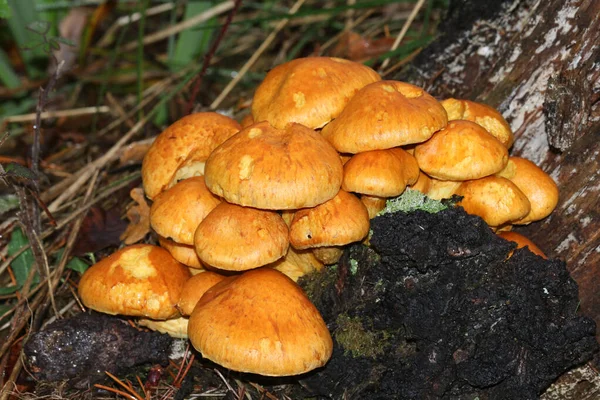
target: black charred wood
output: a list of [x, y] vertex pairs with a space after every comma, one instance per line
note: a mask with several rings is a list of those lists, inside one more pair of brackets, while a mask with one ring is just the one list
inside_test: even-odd
[[74, 317], [55, 321], [42, 330], [32, 334], [25, 346], [25, 352], [28, 369], [36, 379], [44, 381], [53, 381], [68, 380], [71, 385], [77, 388], [85, 388], [106, 379], [106, 370], [114, 374], [128, 371], [133, 367], [148, 363], [166, 365], [172, 341], [171, 337], [155, 332], [146, 332], [137, 330], [122, 319], [102, 314], [89, 314], [83, 313]]
[[562, 261], [544, 260], [525, 249], [517, 250], [508, 258], [515, 245], [496, 236], [479, 217], [467, 215], [460, 207], [433, 214], [422, 212], [388, 214], [372, 220], [372, 249], [358, 244], [345, 253], [337, 270], [330, 270], [317, 281], [304, 281], [304, 286], [323, 315], [334, 337], [334, 354], [327, 367], [302, 381], [318, 394], [337, 399], [534, 399], [567, 369], [591, 359], [598, 350], [593, 319], [578, 315], [577, 285], [570, 277]]

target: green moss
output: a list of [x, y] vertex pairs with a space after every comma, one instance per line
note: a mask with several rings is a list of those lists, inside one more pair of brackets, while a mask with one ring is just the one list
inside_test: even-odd
[[298, 283], [303, 289], [310, 300], [314, 303], [320, 299], [325, 291], [330, 290], [337, 276], [337, 265], [325, 267], [320, 273], [314, 273], [303, 276], [299, 279]]
[[436, 213], [449, 207], [445, 203], [428, 198], [427, 196], [416, 190], [406, 189], [401, 195], [386, 202], [386, 206], [377, 216], [400, 211], [403, 212], [410, 212], [418, 210], [422, 210], [431, 213]]
[[350, 272], [353, 276], [354, 275], [357, 273], [358, 267], [358, 261], [354, 259], [350, 259]]
[[383, 335], [383, 338], [379, 338], [380, 334], [367, 330], [363, 325], [363, 323], [359, 317], [351, 318], [345, 314], [341, 314], [336, 318], [337, 327], [335, 334], [335, 338], [338, 343], [344, 350], [345, 355], [352, 355], [352, 357], [364, 357], [375, 358], [384, 353], [384, 348], [390, 335]]

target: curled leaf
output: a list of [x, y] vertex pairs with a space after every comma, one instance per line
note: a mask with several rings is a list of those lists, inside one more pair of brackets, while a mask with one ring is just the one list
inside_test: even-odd
[[130, 191], [130, 197], [138, 204], [129, 208], [127, 212], [127, 217], [130, 222], [126, 230], [120, 237], [123, 242], [127, 245], [133, 244], [142, 240], [150, 231], [150, 208], [147, 203], [142, 188], [135, 188]]

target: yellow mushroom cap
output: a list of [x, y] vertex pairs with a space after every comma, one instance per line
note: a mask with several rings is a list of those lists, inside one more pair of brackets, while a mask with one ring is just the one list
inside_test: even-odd
[[445, 127], [447, 123], [446, 112], [439, 102], [419, 87], [398, 81], [381, 81], [364, 86], [350, 101], [340, 116], [323, 128], [322, 133], [333, 145], [339, 152], [356, 153], [372, 150], [385, 149], [425, 141], [431, 137], [433, 133]]
[[289, 235], [288, 228], [281, 216], [275, 212], [240, 206], [223, 202], [210, 212], [197, 228], [194, 241], [197, 254], [204, 263], [219, 269], [234, 271], [241, 271], [256, 268], [274, 262], [285, 255], [289, 245]]
[[252, 103], [252, 114], [255, 121], [267, 121], [275, 127], [282, 129], [292, 122], [301, 124], [313, 129], [320, 128], [339, 115], [356, 91], [366, 85], [381, 79], [377, 73], [370, 68], [359, 63], [337, 58], [327, 57], [307, 57], [290, 61], [275, 67], [269, 71], [262, 83], [257, 87]]
[[[175, 184], [178, 180], [195, 175], [202, 175], [204, 167], [204, 162], [216, 147], [242, 128], [234, 119], [212, 112], [202, 112], [186, 116], [175, 122], [162, 132], [152, 144], [143, 160], [142, 167], [142, 180], [145, 193], [148, 198], [152, 199], [165, 189]], [[177, 173], [182, 168], [183, 172]]]
[[192, 312], [197, 303], [206, 291], [226, 278], [226, 276], [210, 271], [205, 271], [190, 278], [183, 286], [177, 306], [183, 316], [189, 316]]
[[395, 197], [401, 194], [407, 186], [416, 182], [420, 172], [416, 159], [402, 148], [394, 148], [385, 150], [374, 150], [356, 154], [344, 165], [344, 176], [341, 189], [352, 192], [381, 197]]
[[512, 181], [527, 197], [531, 204], [531, 211], [523, 218], [513, 222], [515, 224], [528, 224], [534, 221], [540, 220], [548, 216], [553, 211], [557, 204], [559, 199], [559, 191], [557, 186], [553, 179], [540, 168], [532, 162], [526, 159], [517, 157], [510, 157], [506, 168], [498, 174]]
[[368, 212], [364, 204], [353, 194], [340, 190], [338, 194], [331, 200], [320, 205], [312, 208], [298, 210], [294, 215], [290, 228], [290, 244], [297, 249], [304, 249], [312, 247], [333, 246], [345, 245], [363, 239], [368, 233], [370, 225]]
[[175, 307], [184, 283], [191, 275], [188, 269], [183, 265], [175, 260], [166, 250], [156, 246], [141, 244], [126, 247], [93, 265], [83, 274], [78, 287], [79, 295], [84, 305], [97, 311], [113, 315], [118, 314], [146, 317], [153, 319], [168, 319], [178, 317], [179, 313]]
[[506, 165], [508, 161], [508, 150], [504, 145], [480, 126], [472, 122], [463, 120], [450, 121], [446, 128], [436, 133], [427, 142], [416, 145], [414, 154], [420, 168], [431, 177], [441, 180], [461, 181], [481, 178], [500, 172]]
[[480, 216], [490, 227], [498, 227], [504, 224], [509, 223], [522, 218], [529, 213], [530, 207], [529, 201], [516, 185], [509, 180], [498, 176], [489, 176], [480, 179], [463, 182], [456, 191], [456, 194], [463, 197], [462, 201], [458, 204], [462, 206], [467, 213]]
[[191, 343], [204, 357], [232, 370], [269, 376], [285, 376], [301, 374], [322, 366], [326, 363], [332, 354], [333, 342], [326, 325], [315, 306], [311, 303], [299, 286], [282, 273], [271, 268], [260, 268], [227, 279], [214, 286], [206, 292], [197, 304], [189, 319], [188, 333]]
[[501, 231], [496, 234], [509, 241], [513, 242], [517, 244], [517, 248], [523, 248], [527, 246], [531, 252], [542, 257], [543, 258], [547, 259], [547, 257], [541, 249], [534, 243], [530, 239], [523, 235], [513, 231]]
[[195, 231], [200, 222], [204, 219], [209, 212], [222, 201], [206, 188], [203, 175], [186, 179], [179, 182], [156, 197], [150, 209], [150, 220], [152, 228], [161, 236], [182, 244], [192, 245]]
[[143, 326], [149, 329], [177, 338], [187, 339], [188, 322], [188, 318], [181, 317], [165, 320], [157, 320], [147, 319], [143, 318], [138, 321], [139, 325]]
[[231, 203], [263, 209], [282, 210], [310, 207], [323, 203], [336, 195], [341, 185], [343, 174], [343, 168], [338, 153], [324, 138], [313, 130], [298, 124], [291, 124], [282, 130], [274, 128], [266, 122], [259, 122], [239, 132], [216, 149], [206, 162], [205, 181], [209, 190]]
[[191, 268], [200, 270], [205, 269], [201, 261], [195, 251], [194, 244], [190, 245], [178, 243], [170, 239], [158, 236], [159, 243], [161, 247], [165, 248], [176, 260], [185, 265]]
[[510, 126], [500, 113], [495, 109], [485, 104], [475, 102], [467, 100], [462, 100], [450, 98], [440, 102], [447, 112], [449, 121], [456, 120], [468, 120], [476, 123], [484, 128], [501, 142], [506, 148], [510, 148], [514, 141], [514, 136]]

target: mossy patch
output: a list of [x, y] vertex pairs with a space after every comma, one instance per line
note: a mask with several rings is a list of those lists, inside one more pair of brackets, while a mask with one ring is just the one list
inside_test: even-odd
[[337, 328], [335, 332], [335, 338], [337, 342], [344, 350], [345, 355], [352, 354], [353, 357], [366, 357], [375, 359], [378, 356], [384, 353], [384, 348], [387, 342], [388, 335], [383, 335], [366, 329], [363, 324], [364, 319], [356, 317], [352, 318], [345, 314], [340, 314], [336, 320]]

